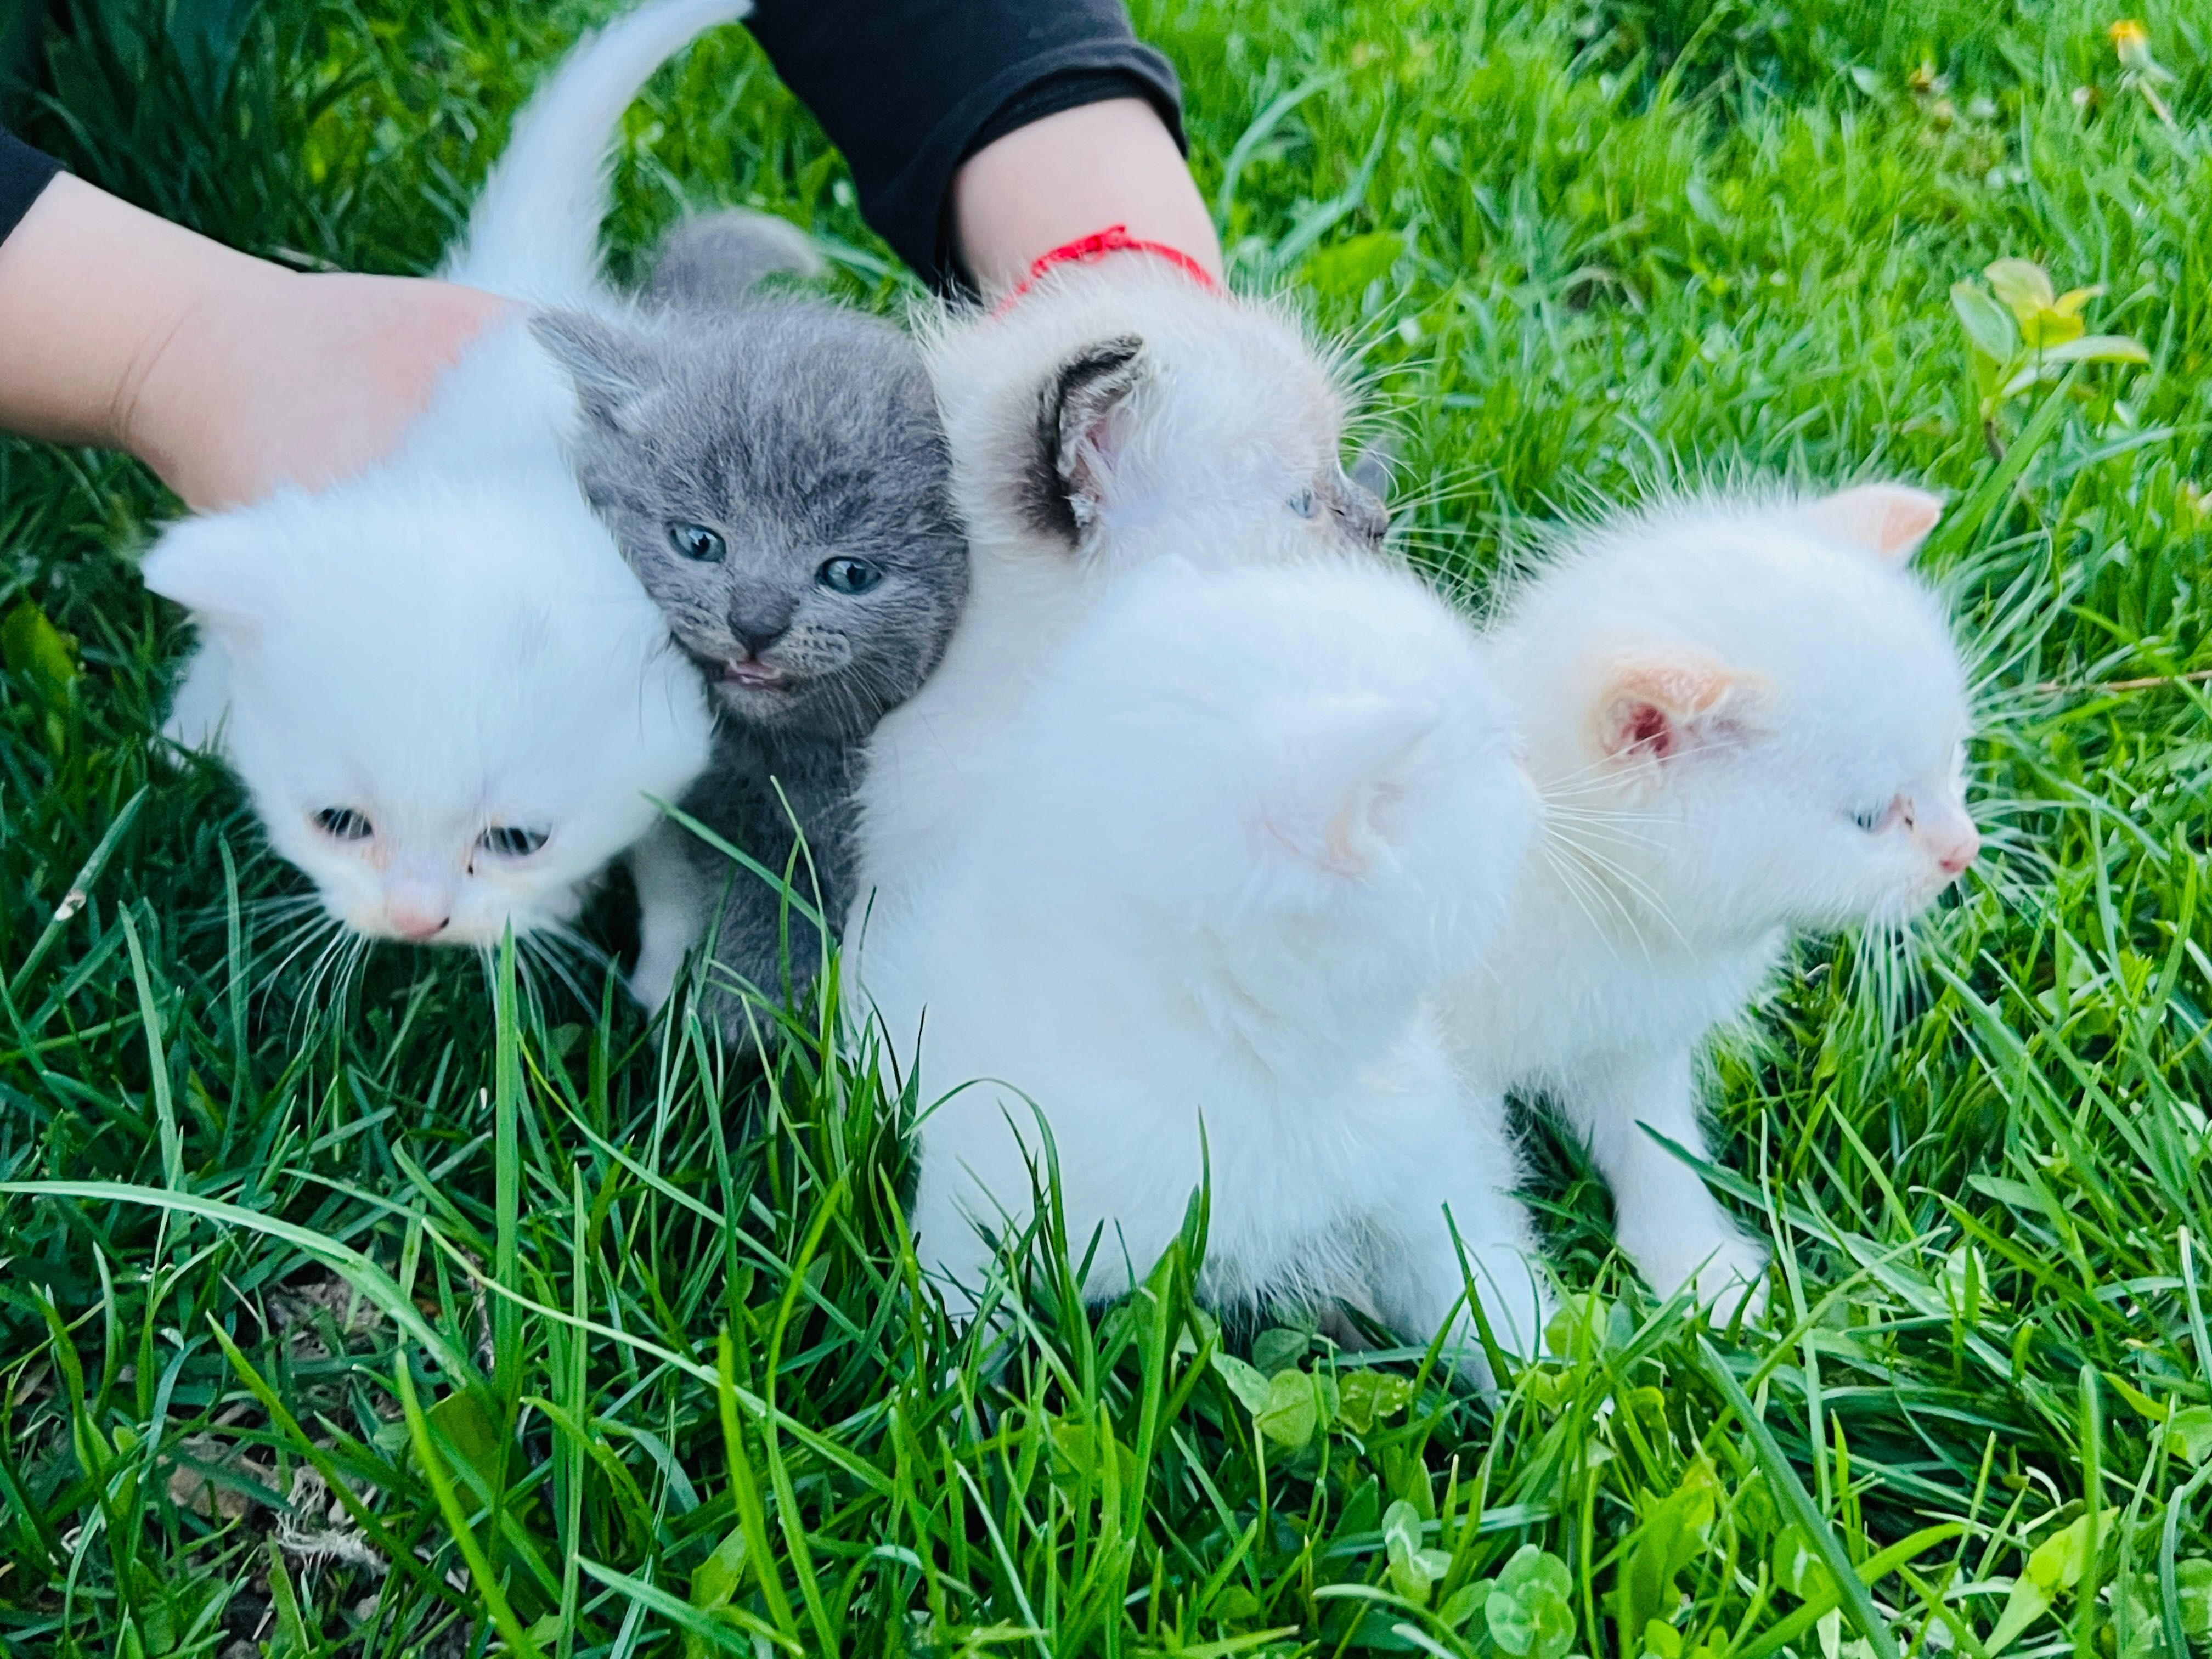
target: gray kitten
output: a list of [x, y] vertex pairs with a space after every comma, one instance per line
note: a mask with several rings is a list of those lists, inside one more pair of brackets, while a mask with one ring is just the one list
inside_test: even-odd
[[750, 290], [768, 272], [818, 270], [818, 257], [793, 228], [760, 215], [723, 212], [684, 222], [667, 240], [642, 296], [652, 307], [625, 324], [568, 312], [542, 315], [532, 326], [576, 382], [584, 417], [574, 461], [581, 484], [684, 649], [708, 678], [720, 704], [714, 763], [681, 803], [684, 811], [779, 876], [824, 919], [819, 927], [776, 886], [673, 823], [663, 823], [631, 855], [641, 908], [641, 948], [631, 988], [649, 1011], [664, 1002], [720, 903], [712, 995], [716, 1019], [731, 1038], [750, 1029], [736, 979], [777, 1000], [801, 996], [852, 896], [854, 787], [864, 740], [884, 714], [913, 694], [939, 659], [967, 593], [967, 547], [951, 500], [948, 456], [931, 385], [918, 352], [902, 331], [881, 319], [816, 300]]

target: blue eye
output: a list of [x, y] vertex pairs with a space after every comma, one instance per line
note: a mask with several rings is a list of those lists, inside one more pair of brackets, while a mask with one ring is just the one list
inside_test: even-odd
[[1294, 514], [1303, 519], [1313, 518], [1316, 508], [1316, 497], [1313, 490], [1308, 489], [1300, 492], [1289, 499], [1286, 505]]
[[698, 562], [720, 562], [725, 556], [726, 546], [723, 538], [715, 532], [698, 524], [679, 523], [670, 525], [669, 534], [672, 546], [683, 556]]
[[866, 592], [880, 583], [883, 574], [879, 568], [867, 560], [848, 556], [841, 556], [826, 561], [817, 571], [817, 581], [823, 586], [836, 592], [851, 595]]
[[1891, 800], [1878, 806], [1854, 811], [1850, 813], [1850, 819], [1860, 830], [1870, 835], [1885, 832], [1905, 819], [1905, 811], [1902, 798], [1893, 797]]
[[503, 857], [520, 859], [530, 856], [544, 845], [548, 837], [544, 832], [508, 826], [495, 826], [486, 830], [478, 839], [478, 847]]

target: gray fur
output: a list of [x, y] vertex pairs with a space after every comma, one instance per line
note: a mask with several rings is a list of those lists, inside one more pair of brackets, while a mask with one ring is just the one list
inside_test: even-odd
[[[915, 691], [941, 655], [967, 592], [967, 547], [951, 501], [948, 456], [932, 388], [917, 351], [899, 329], [867, 315], [816, 301], [769, 295], [702, 309], [686, 302], [628, 324], [556, 312], [532, 325], [576, 381], [584, 415], [575, 456], [580, 482], [684, 648], [708, 675], [720, 706], [715, 759], [683, 807], [761, 863], [781, 872], [794, 842], [791, 817], [769, 781], [777, 781], [805, 832], [823, 913], [836, 927], [851, 898], [853, 794], [860, 746], [882, 715]], [[783, 894], [729, 861], [693, 836], [669, 830], [636, 853], [645, 936], [635, 988], [650, 1006], [665, 995], [684, 948], [707, 931], [699, 900], [725, 891], [714, 955], [718, 967], [776, 997], [785, 982]], [[717, 258], [724, 278], [755, 257], [720, 231], [678, 241], [684, 294], [727, 292], [699, 273]], [[820, 951], [811, 923], [789, 913], [789, 985], [795, 998], [810, 984]], [[834, 591], [820, 577], [826, 561], [863, 558], [882, 573], [878, 585], [858, 595]], [[705, 562], [678, 552], [671, 526], [700, 525], [721, 539], [723, 556]], [[747, 1029], [741, 1003], [723, 994], [714, 1012], [727, 1035]], [[734, 675], [778, 670], [781, 688], [749, 687]], [[792, 885], [811, 902], [817, 896], [802, 859]]]
[[812, 279], [824, 274], [827, 264], [806, 234], [784, 219], [749, 210], [730, 209], [690, 216], [679, 222], [663, 239], [640, 297], [656, 306], [694, 311], [730, 307], [743, 302], [763, 278], [781, 273]]

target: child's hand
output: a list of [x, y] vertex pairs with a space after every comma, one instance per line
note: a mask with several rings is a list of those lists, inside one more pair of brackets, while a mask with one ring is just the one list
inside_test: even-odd
[[192, 507], [206, 508], [252, 501], [286, 479], [313, 487], [344, 477], [386, 452], [426, 402], [437, 377], [507, 303], [477, 291], [408, 278], [300, 275], [234, 252], [64, 176], [53, 180], [0, 249], [0, 427], [57, 441], [125, 447], [142, 458]]
[[417, 279], [337, 274], [306, 276], [269, 267], [252, 291], [210, 294], [185, 313], [128, 390], [118, 422], [118, 441], [149, 464], [187, 502], [202, 509], [253, 501], [285, 480], [312, 488], [345, 477], [385, 453], [428, 401], [435, 380], [507, 303], [477, 290]]

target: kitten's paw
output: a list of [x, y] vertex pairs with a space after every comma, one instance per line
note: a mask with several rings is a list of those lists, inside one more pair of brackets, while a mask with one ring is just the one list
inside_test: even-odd
[[1671, 1286], [1662, 1282], [1656, 1286], [1669, 1297], [1687, 1288], [1713, 1328], [1726, 1329], [1741, 1317], [1747, 1327], [1759, 1323], [1767, 1303], [1769, 1253], [1763, 1244], [1741, 1235], [1731, 1234], [1717, 1241], [1708, 1255], [1674, 1276]]

